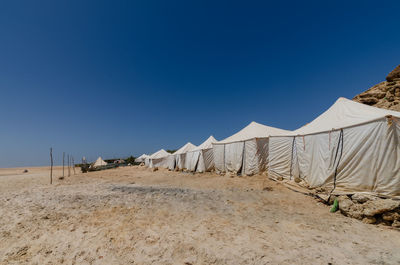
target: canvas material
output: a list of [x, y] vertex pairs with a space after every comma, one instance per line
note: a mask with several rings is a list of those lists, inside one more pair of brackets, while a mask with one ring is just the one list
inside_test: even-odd
[[[360, 125], [342, 129], [342, 145], [340, 139], [340, 130], [303, 136], [289, 137], [276, 137], [270, 138], [269, 153], [269, 176], [273, 178], [282, 177], [289, 179], [296, 177], [304, 180], [311, 188], [324, 187], [334, 193], [344, 193], [365, 192], [385, 197], [400, 198], [400, 134], [399, 125], [390, 118], [382, 118], [382, 119]], [[296, 140], [293, 148], [293, 138]], [[335, 169], [337, 173], [335, 182]], [[292, 167], [292, 174], [289, 173]]]
[[258, 122], [251, 122], [251, 123], [241, 130], [233, 135], [225, 139], [214, 144], [214, 145], [219, 144], [225, 144], [243, 141], [250, 140], [256, 138], [265, 138], [274, 135], [284, 135], [289, 134], [292, 132], [290, 131], [281, 129], [257, 123]]
[[210, 136], [210, 137], [197, 147], [193, 149], [193, 150], [186, 153], [185, 164], [185, 168], [190, 171], [192, 172], [196, 171], [197, 172], [203, 172], [212, 170], [214, 166], [212, 151], [212, 144], [217, 142], [217, 140], [212, 136]]
[[[148, 159], [147, 166], [151, 168], [156, 167], [158, 167], [158, 165], [162, 165], [165, 167], [167, 166], [167, 162], [166, 159], [170, 154], [163, 149], [162, 149], [152, 154]], [[146, 161], [145, 159], [145, 163], [146, 165]], [[154, 159], [154, 163], [153, 161]]]
[[396, 117], [400, 117], [400, 112], [373, 107], [344, 98], [340, 98], [328, 109], [311, 122], [287, 135], [305, 135], [336, 130], [366, 123], [379, 119], [389, 115]]
[[98, 158], [93, 165], [95, 167], [107, 165], [107, 161], [106, 163], [101, 157], [98, 157]]

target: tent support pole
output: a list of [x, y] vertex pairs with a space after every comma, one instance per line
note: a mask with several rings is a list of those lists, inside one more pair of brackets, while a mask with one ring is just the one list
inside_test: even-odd
[[50, 166], [51, 164], [50, 169], [50, 184], [52, 184], [53, 167], [53, 161], [52, 148], [50, 148]]
[[245, 173], [246, 159], [245, 161], [246, 147], [246, 141], [244, 141], [243, 144], [242, 158], [242, 162], [241, 175], [243, 176]]
[[223, 157], [224, 157], [223, 162], [224, 170], [223, 168], [224, 172], [226, 172], [225, 161], [225, 150], [226, 152], [225, 143], [224, 145], [224, 150], [223, 155], [224, 153]]
[[291, 158], [290, 173], [290, 181], [292, 178], [292, 170], [293, 164], [294, 148], [296, 135], [295, 137], [294, 135], [292, 143]]
[[[343, 152], [343, 140], [344, 138], [343, 133], [343, 129], [340, 129], [340, 132], [338, 144], [335, 156], [335, 158], [334, 162], [336, 162], [337, 157], [338, 159], [338, 161], [335, 168], [334, 179], [334, 186], [329, 195], [328, 200], [329, 201], [331, 195], [334, 190], [335, 190], [336, 186], [336, 182], [338, 169]], [[338, 158], [339, 147], [340, 149], [340, 154]]]
[[64, 172], [65, 158], [65, 152], [63, 152], [63, 174], [62, 178], [64, 178]]

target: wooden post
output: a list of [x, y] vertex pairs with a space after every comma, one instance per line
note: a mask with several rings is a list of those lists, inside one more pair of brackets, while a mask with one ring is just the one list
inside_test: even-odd
[[52, 148], [50, 148], [50, 161], [51, 165], [50, 172], [50, 184], [52, 184], [52, 180], [53, 166], [53, 159], [52, 152]]
[[65, 158], [65, 152], [63, 152], [63, 174], [62, 178], [64, 178], [64, 172]]
[[68, 161], [68, 177], [70, 177], [70, 156], [68, 153], [67, 157]]
[[75, 169], [74, 159], [72, 156], [72, 165], [74, 173], [74, 176], [76, 174]]

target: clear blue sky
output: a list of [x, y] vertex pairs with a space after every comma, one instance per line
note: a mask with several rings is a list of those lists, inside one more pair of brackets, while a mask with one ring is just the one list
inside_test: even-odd
[[177, 148], [189, 141], [198, 145], [211, 134], [219, 140], [231, 135], [252, 121], [286, 129], [295, 129], [314, 118], [328, 107], [340, 96], [350, 98], [383, 80], [389, 71], [400, 63], [400, 21], [398, 13], [400, 1], [166, 1], [162, 0], [130, 1], [16, 1], [0, 2], [0, 167], [39, 165], [48, 165], [48, 148], [52, 146], [59, 165], [62, 151], [73, 154], [77, 161], [84, 155], [93, 160], [99, 155], [107, 157], [152, 153], [160, 148], [171, 149]]

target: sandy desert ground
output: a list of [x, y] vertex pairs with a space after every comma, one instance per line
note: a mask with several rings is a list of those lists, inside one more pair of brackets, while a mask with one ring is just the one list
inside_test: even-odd
[[[329, 213], [329, 207], [308, 196], [294, 192], [264, 176], [238, 177], [219, 176], [214, 174], [195, 174], [171, 172], [163, 170], [154, 172], [140, 167], [122, 168], [76, 175], [60, 180], [56, 178], [53, 185], [49, 185], [48, 168], [30, 168], [28, 173], [22, 174], [23, 169], [0, 169], [0, 264], [216, 264], [400, 264], [400, 232], [389, 227], [370, 225], [343, 216], [339, 213]], [[57, 168], [55, 173], [58, 177], [62, 172]]]

